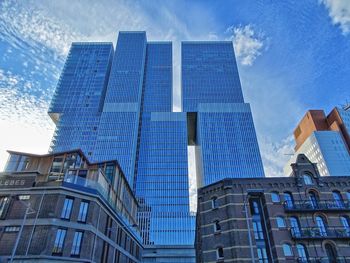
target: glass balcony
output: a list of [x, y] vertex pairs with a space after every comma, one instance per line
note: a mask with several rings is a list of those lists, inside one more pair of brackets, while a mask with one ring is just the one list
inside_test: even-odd
[[311, 227], [309, 228], [291, 228], [290, 231], [293, 239], [350, 239], [350, 228], [338, 227], [328, 227], [324, 229], [321, 229], [317, 227]]
[[350, 202], [348, 201], [323, 200], [321, 200], [316, 202], [308, 201], [294, 201], [293, 203], [289, 202], [284, 202], [284, 208], [286, 212], [293, 212], [297, 211], [299, 212], [320, 211], [350, 211]]

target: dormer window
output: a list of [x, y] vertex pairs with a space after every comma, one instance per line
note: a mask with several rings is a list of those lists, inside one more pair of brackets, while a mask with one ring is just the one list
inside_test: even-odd
[[303, 177], [302, 175], [305, 185], [313, 185], [313, 183], [312, 176], [310, 174], [306, 173], [304, 175], [303, 173]]

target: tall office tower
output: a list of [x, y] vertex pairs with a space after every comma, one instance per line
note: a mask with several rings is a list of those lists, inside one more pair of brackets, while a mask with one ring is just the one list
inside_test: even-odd
[[326, 116], [323, 110], [309, 110], [300, 122], [294, 131], [294, 136], [296, 143], [294, 156], [289, 160], [284, 169], [284, 173], [287, 175], [291, 174], [292, 170], [290, 164], [294, 162], [298, 154], [303, 153], [313, 162], [317, 163], [317, 166], [321, 176], [337, 176], [350, 175], [350, 106], [346, 106], [342, 108], [338, 107], [335, 108]]
[[[185, 113], [172, 113], [172, 44], [168, 42], [147, 42], [145, 32], [120, 32], [114, 56], [112, 47], [109, 43], [110, 53], [102, 58], [94, 56], [94, 49], [83, 52], [76, 51], [77, 44], [73, 44], [60, 80], [49, 113], [58, 124], [52, 147], [53, 152], [76, 148], [80, 148], [94, 162], [117, 159], [129, 183], [136, 193], [140, 205], [139, 214], [139, 224], [145, 246], [144, 262], [164, 262], [194, 262], [194, 245], [195, 218], [190, 212], [189, 204], [187, 146], [187, 121]], [[78, 44], [83, 49], [91, 46], [88, 44]], [[97, 82], [97, 76], [109, 81]], [[61, 105], [72, 104], [71, 108], [56, 106]], [[92, 107], [93, 99], [95, 104], [94, 110], [86, 110]], [[100, 72], [98, 67], [106, 70]]]
[[224, 178], [251, 177], [263, 177], [264, 173], [251, 112], [249, 104], [244, 103], [232, 42], [219, 41], [221, 42], [182, 42], [182, 91], [183, 111], [187, 112], [188, 122], [189, 145], [196, 145], [197, 173], [197, 184], [201, 186], [208, 185]]

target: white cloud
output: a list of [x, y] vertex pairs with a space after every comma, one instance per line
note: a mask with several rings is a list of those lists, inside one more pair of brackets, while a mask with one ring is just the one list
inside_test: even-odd
[[257, 57], [261, 55], [262, 50], [264, 46], [264, 41], [265, 39], [262, 33], [256, 33], [253, 28], [253, 26], [249, 24], [250, 25], [236, 27], [232, 26], [227, 29], [226, 32], [232, 35], [228, 39], [233, 41], [235, 52], [236, 57], [239, 63], [246, 66], [251, 66]]
[[339, 25], [343, 33], [344, 34], [348, 34], [350, 31], [350, 1], [348, 0], [319, 0], [320, 3], [325, 5], [329, 12], [329, 16], [330, 16], [334, 25]]
[[259, 137], [259, 144], [262, 155], [263, 165], [264, 163], [265, 176], [270, 177], [277, 177], [284, 176], [283, 168], [287, 162], [290, 158], [290, 154], [294, 154], [294, 140], [292, 134], [286, 138], [278, 142], [273, 141], [266, 137]]

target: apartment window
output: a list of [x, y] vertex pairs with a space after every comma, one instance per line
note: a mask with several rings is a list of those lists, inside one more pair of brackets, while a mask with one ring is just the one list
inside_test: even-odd
[[258, 201], [257, 200], [253, 200], [251, 203], [251, 211], [253, 215], [258, 215], [260, 214]]
[[269, 263], [269, 260], [267, 254], [266, 248], [257, 248], [257, 252], [259, 261], [257, 262], [262, 263]]
[[0, 196], [0, 219], [4, 219], [6, 216], [7, 211], [10, 203], [10, 197], [6, 196], [2, 196], [1, 198]]
[[310, 174], [303, 174], [303, 178], [305, 185], [312, 185], [313, 183], [312, 178]]
[[78, 219], [76, 219], [80, 222], [84, 222], [85, 224], [87, 217], [88, 210], [89, 204], [89, 202], [85, 201], [81, 201], [79, 210]]
[[279, 216], [277, 218], [276, 216], [277, 227], [280, 228], [285, 228], [286, 226], [285, 219], [283, 217]]
[[346, 194], [348, 200], [350, 201], [350, 191], [347, 191]]
[[224, 252], [222, 247], [218, 247], [216, 253], [217, 251], [217, 258], [218, 260], [222, 260], [224, 257]]
[[71, 215], [73, 204], [74, 199], [70, 197], [66, 197], [64, 203], [63, 208], [61, 214], [61, 219], [65, 219], [69, 220]]
[[57, 255], [61, 255], [63, 251], [64, 243], [66, 235], [67, 230], [65, 229], [58, 229], [56, 233], [56, 236], [53, 249], [52, 254]]
[[264, 235], [261, 223], [260, 221], [253, 221], [253, 226], [254, 236], [256, 240], [262, 240], [264, 239]]
[[314, 191], [310, 191], [309, 193], [309, 197], [310, 203], [312, 207], [313, 208], [317, 208], [318, 206], [318, 200], [319, 200], [318, 196]]
[[74, 236], [72, 248], [71, 252], [71, 256], [80, 256], [81, 247], [83, 235], [83, 232], [79, 231], [76, 231]]
[[294, 236], [299, 237], [301, 236], [300, 226], [299, 221], [297, 217], [291, 217], [290, 219], [291, 231], [293, 232]]
[[298, 262], [304, 263], [308, 263], [308, 256], [307, 251], [305, 245], [301, 244], [297, 244], [298, 260], [299, 260]]
[[217, 197], [212, 197], [211, 200], [212, 209], [218, 208]]
[[278, 192], [271, 192], [271, 198], [273, 203], [280, 203], [280, 197]]
[[287, 207], [293, 207], [294, 205], [294, 200], [292, 194], [289, 192], [285, 192], [284, 195], [285, 205], [286, 203]]
[[293, 256], [293, 254], [291, 246], [288, 244], [283, 244], [283, 247], [282, 245], [284, 255], [287, 257]]
[[316, 218], [316, 224], [319, 230], [320, 235], [323, 236], [327, 236], [327, 226], [324, 219], [322, 218], [324, 217], [318, 216]]
[[221, 226], [218, 220], [217, 219], [214, 223], [214, 231], [216, 232], [221, 231]]
[[336, 207], [340, 207], [338, 208], [344, 207], [344, 204], [343, 199], [339, 191], [334, 191], [332, 192], [333, 198], [335, 202]]
[[346, 216], [341, 216], [340, 219], [345, 231], [348, 237], [350, 234], [350, 221], [348, 217]]
[[4, 232], [10, 233], [13, 232], [19, 232], [20, 228], [19, 226], [7, 226], [6, 228], [5, 226]]

